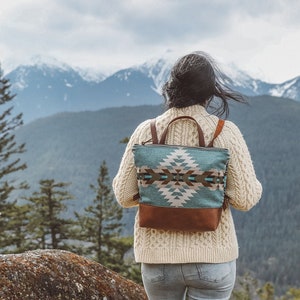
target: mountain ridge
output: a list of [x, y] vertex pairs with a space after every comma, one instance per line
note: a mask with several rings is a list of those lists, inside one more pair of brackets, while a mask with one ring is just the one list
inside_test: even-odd
[[[161, 58], [150, 60], [142, 64], [123, 69], [108, 75], [90, 73], [86, 70], [75, 69], [63, 63], [49, 60], [44, 62], [42, 58], [37, 58], [31, 65], [19, 66], [5, 76], [11, 81], [13, 93], [17, 94], [13, 102], [17, 112], [22, 112], [26, 123], [41, 117], [45, 117], [61, 111], [73, 111], [96, 110], [108, 107], [116, 107], [126, 105], [134, 106], [147, 104], [152, 105], [160, 104], [163, 100], [161, 94], [161, 88], [167, 78], [174, 61], [166, 56]], [[235, 66], [227, 66], [223, 68], [229, 76], [224, 78], [224, 82], [230, 87], [247, 96], [269, 95], [289, 98], [300, 102], [300, 76], [286, 81], [280, 84], [267, 83], [259, 79], [255, 79], [239, 69]]]

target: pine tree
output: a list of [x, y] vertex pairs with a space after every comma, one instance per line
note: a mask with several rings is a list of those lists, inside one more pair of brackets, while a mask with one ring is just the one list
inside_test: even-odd
[[44, 180], [40, 180], [40, 192], [34, 192], [31, 197], [24, 198], [29, 202], [30, 211], [29, 216], [28, 230], [31, 248], [49, 249], [63, 249], [70, 250], [71, 246], [69, 246], [68, 241], [71, 237], [71, 231], [74, 222], [70, 219], [62, 217], [62, 213], [68, 209], [64, 201], [73, 199], [73, 196], [69, 192], [65, 190], [69, 183], [57, 182], [53, 179], [48, 179]]
[[97, 186], [91, 185], [92, 190], [97, 194], [93, 201], [93, 205], [86, 207], [83, 215], [75, 214], [81, 227], [81, 234], [80, 238], [86, 242], [85, 247], [84, 254], [90, 256], [97, 261], [106, 266], [118, 272], [121, 271], [123, 264], [123, 255], [130, 247], [127, 241], [120, 238], [120, 236], [122, 225], [121, 221], [122, 215], [122, 209], [114, 199], [111, 188], [106, 162], [104, 160], [100, 167], [99, 174], [97, 181]]
[[256, 279], [248, 273], [247, 272], [244, 276], [240, 277], [237, 281], [238, 288], [235, 288], [233, 291], [230, 299], [237, 300], [250, 300], [255, 299], [257, 292], [258, 287], [258, 283]]
[[298, 288], [292, 287], [294, 288], [289, 288], [285, 295], [281, 297], [280, 296], [280, 300], [300, 300], [300, 288]]
[[25, 144], [18, 144], [15, 140], [14, 130], [23, 124], [22, 117], [22, 113], [15, 116], [12, 115], [13, 107], [9, 104], [14, 98], [16, 96], [11, 94], [10, 89], [11, 86], [8, 79], [4, 78], [2, 70], [0, 65], [0, 105], [3, 110], [1, 108], [0, 119], [0, 215], [1, 213], [0, 224], [1, 231], [0, 238], [0, 246], [1, 252], [7, 252], [7, 248], [14, 244], [12, 231], [14, 231], [14, 220], [18, 213], [16, 205], [16, 202], [9, 198], [12, 192], [17, 189], [25, 188], [25, 184], [13, 180], [11, 174], [17, 172], [26, 168], [26, 163], [21, 163], [21, 159], [17, 156], [25, 151]]
[[259, 289], [258, 289], [257, 293], [259, 297], [260, 300], [271, 300], [275, 299], [275, 291], [273, 283], [267, 282]]
[[5, 251], [5, 253], [21, 253], [25, 251], [30, 250], [30, 248], [27, 237], [28, 237], [28, 228], [30, 207], [26, 203], [21, 205], [14, 205], [10, 212], [10, 226], [9, 235], [7, 240], [8, 242], [9, 250]]

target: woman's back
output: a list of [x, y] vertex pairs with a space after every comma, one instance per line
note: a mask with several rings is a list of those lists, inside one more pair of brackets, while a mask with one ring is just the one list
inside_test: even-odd
[[[162, 230], [139, 227], [139, 214], [136, 215], [134, 233], [134, 248], [135, 260], [142, 263], [142, 269], [143, 279], [149, 299], [182, 299], [185, 293], [199, 299], [229, 299], [235, 281], [235, 261], [238, 257], [238, 243], [230, 207], [222, 212], [220, 224], [215, 231], [203, 232], [193, 232]], [[242, 96], [228, 89], [223, 85], [211, 60], [201, 52], [188, 55], [180, 59], [173, 68], [168, 81], [163, 88], [163, 92], [168, 110], [156, 118], [157, 133], [159, 137], [172, 119], [181, 116], [189, 116], [194, 118], [201, 126], [207, 145], [213, 137], [218, 121], [218, 117], [208, 113], [206, 109], [216, 96], [221, 100], [221, 106], [215, 111], [228, 115], [228, 99], [244, 102]], [[215, 139], [214, 146], [228, 149], [230, 157], [227, 170], [227, 180], [225, 193], [231, 207], [241, 210], [249, 210], [259, 201], [262, 191], [261, 185], [257, 179], [249, 152], [243, 136], [235, 124], [226, 120], [221, 134]], [[138, 192], [137, 171], [135, 167], [132, 149], [134, 144], [141, 144], [151, 139], [150, 120], [146, 120], [137, 127], [130, 139], [122, 159], [119, 170], [113, 182], [113, 187], [117, 201], [124, 207], [131, 207], [140, 205], [137, 198]], [[198, 146], [198, 133], [195, 124], [188, 120], [180, 120], [170, 126], [166, 140], [166, 144], [193, 146]], [[207, 277], [212, 284], [208, 285]]]

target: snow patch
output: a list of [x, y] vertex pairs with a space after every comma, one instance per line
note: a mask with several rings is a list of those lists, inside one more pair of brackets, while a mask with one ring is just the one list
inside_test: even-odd
[[75, 67], [74, 70], [80, 75], [82, 79], [88, 82], [93, 82], [98, 83], [106, 79], [108, 76], [94, 69], [89, 68], [83, 69], [84, 68]]
[[[287, 92], [288, 95], [289, 91], [286, 91], [293, 85], [296, 83], [298, 78], [295, 78], [295, 79], [288, 81], [282, 84], [277, 85], [273, 88], [269, 90], [270, 95], [278, 97], [280, 97], [282, 96]], [[294, 96], [295, 98], [295, 92], [291, 92]]]
[[125, 71], [127, 72], [120, 73], [115, 76], [119, 79], [121, 80], [119, 81], [127, 81], [131, 75], [131, 71]]
[[25, 80], [28, 74], [28, 70], [26, 68], [22, 67], [20, 67], [17, 74], [15, 83], [12, 84], [12, 88], [18, 91], [21, 91], [28, 87], [26, 80]]
[[[68, 65], [60, 61], [55, 58], [49, 56], [41, 55], [34, 55], [36, 56], [32, 56], [30, 60], [28, 65], [31, 66], [36, 66], [41, 69], [43, 70], [46, 68], [58, 69], [61, 71], [70, 71], [72, 68]], [[43, 75], [46, 76], [47, 74], [46, 75], [45, 71]]]
[[258, 86], [256, 81], [254, 80], [252, 82], [253, 90], [255, 93], [258, 89]]
[[152, 89], [159, 94], [161, 94], [161, 90], [163, 85], [167, 81], [172, 67], [175, 62], [175, 60], [170, 57], [166, 58], [162, 58], [158, 59], [154, 58], [148, 61], [141, 66], [137, 67], [139, 66], [133, 67], [138, 70], [139, 70], [148, 77], [152, 79], [154, 83], [155, 86], [150, 88], [154, 88]]

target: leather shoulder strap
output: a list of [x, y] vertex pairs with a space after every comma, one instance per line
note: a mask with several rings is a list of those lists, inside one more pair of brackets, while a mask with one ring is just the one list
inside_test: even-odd
[[218, 137], [222, 130], [224, 126], [225, 122], [223, 119], [219, 119], [215, 132], [213, 138], [209, 144], [208, 147], [213, 147], [214, 140]]
[[154, 119], [156, 118], [152, 119], [150, 124], [152, 139], [153, 144], [158, 144], [158, 139], [156, 127], [156, 119]]

